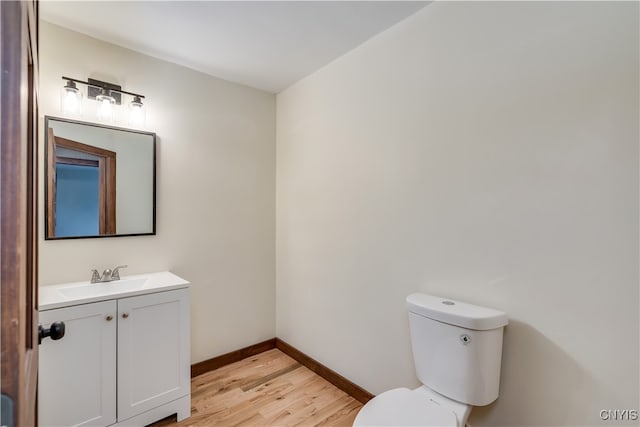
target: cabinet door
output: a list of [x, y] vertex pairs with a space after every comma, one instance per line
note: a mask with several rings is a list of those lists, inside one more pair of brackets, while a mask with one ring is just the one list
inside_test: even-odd
[[107, 301], [40, 312], [40, 324], [47, 328], [53, 321], [63, 321], [65, 325], [65, 334], [62, 339], [54, 341], [49, 338], [44, 338], [40, 347], [38, 399], [39, 405], [39, 424], [43, 426], [106, 426], [116, 422], [116, 301]]
[[118, 421], [122, 421], [163, 404], [184, 396], [190, 393], [190, 371], [189, 292], [187, 288], [174, 291], [170, 291], [118, 300]]

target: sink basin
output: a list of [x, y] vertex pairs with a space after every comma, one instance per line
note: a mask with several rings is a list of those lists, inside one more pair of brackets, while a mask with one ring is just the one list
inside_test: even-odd
[[39, 309], [43, 311], [76, 305], [109, 300], [125, 297], [129, 297], [189, 287], [190, 283], [178, 276], [168, 271], [161, 271], [127, 276], [122, 276], [120, 280], [109, 282], [92, 284], [88, 281], [72, 282], [41, 286], [39, 290]]
[[135, 279], [128, 279], [109, 282], [90, 284], [85, 284], [56, 289], [59, 293], [68, 298], [90, 298], [95, 296], [108, 295], [141, 290], [145, 288], [148, 280], [147, 278], [139, 278]]

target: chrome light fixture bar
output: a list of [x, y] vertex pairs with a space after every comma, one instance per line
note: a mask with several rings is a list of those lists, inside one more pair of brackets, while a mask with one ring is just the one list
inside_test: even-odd
[[121, 86], [111, 83], [89, 78], [88, 81], [84, 81], [64, 76], [61, 78], [66, 81], [66, 85], [62, 88], [61, 97], [61, 109], [64, 114], [80, 114], [82, 103], [82, 94], [76, 84], [87, 85], [87, 99], [92, 99], [98, 101], [97, 114], [98, 120], [111, 122], [113, 118], [114, 106], [122, 104], [123, 95], [128, 95], [134, 98], [129, 105], [129, 124], [135, 126], [143, 126], [144, 122], [143, 95], [123, 90]]

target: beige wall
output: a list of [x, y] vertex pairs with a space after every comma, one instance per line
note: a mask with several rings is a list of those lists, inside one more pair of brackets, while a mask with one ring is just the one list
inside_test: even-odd
[[612, 424], [599, 420], [600, 409], [637, 409], [639, 404], [638, 227], [638, 3], [603, 3], [437, 2], [277, 95], [277, 286], [276, 335], [374, 393], [398, 386], [416, 387], [404, 299], [410, 292], [421, 291], [505, 310], [511, 319], [505, 335], [500, 399], [490, 407], [473, 409], [470, 421], [475, 426], [540, 426]]
[[63, 84], [62, 75], [83, 79], [90, 77], [121, 84], [123, 88], [146, 95], [148, 129], [157, 133], [157, 236], [91, 239], [41, 242], [41, 282], [46, 285], [68, 281], [89, 280], [91, 268], [102, 269], [128, 263], [126, 274], [170, 270], [192, 282], [192, 361], [199, 361], [273, 337], [274, 325], [275, 141], [275, 97], [267, 93], [218, 79], [125, 49], [43, 22], [41, 28], [40, 88], [41, 122], [44, 115], [59, 116], [59, 91]]

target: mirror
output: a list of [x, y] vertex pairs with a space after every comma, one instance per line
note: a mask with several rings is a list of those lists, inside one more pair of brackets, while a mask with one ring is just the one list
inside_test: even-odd
[[45, 240], [58, 239], [144, 235], [155, 235], [155, 133], [145, 132], [45, 116]]

